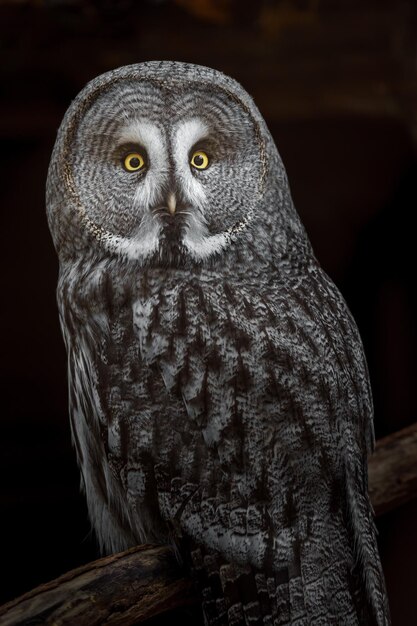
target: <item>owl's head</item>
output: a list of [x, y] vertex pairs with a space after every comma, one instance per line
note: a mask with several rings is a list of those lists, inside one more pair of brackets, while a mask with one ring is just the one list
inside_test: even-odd
[[305, 237], [292, 205], [284, 169], [264, 121], [249, 95], [232, 79], [215, 70], [176, 62], [151, 62], [121, 68], [100, 76], [88, 84], [71, 105], [60, 128], [50, 165], [47, 189], [48, 214], [52, 233], [60, 256], [65, 257], [81, 254], [86, 249], [96, 248], [98, 255], [116, 255], [137, 261], [144, 265], [161, 264], [205, 263], [226, 254], [236, 243], [263, 247], [277, 236], [284, 254], [289, 237]]

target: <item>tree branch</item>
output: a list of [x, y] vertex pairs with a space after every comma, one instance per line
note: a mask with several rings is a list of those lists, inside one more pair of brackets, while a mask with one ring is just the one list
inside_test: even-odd
[[370, 457], [368, 466], [369, 476], [369, 493], [376, 516], [380, 515], [394, 509], [417, 496], [417, 423], [410, 426], [377, 441], [374, 454]]
[[169, 547], [143, 545], [118, 554], [103, 558], [71, 571], [52, 581], [36, 588], [0, 608], [0, 626], [11, 626], [27, 624], [91, 626], [99, 625], [125, 626], [142, 622], [172, 609], [197, 603], [198, 599], [192, 594], [192, 581], [183, 577], [172, 551]]

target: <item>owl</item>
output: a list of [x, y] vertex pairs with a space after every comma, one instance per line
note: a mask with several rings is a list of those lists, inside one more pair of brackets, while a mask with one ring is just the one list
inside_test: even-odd
[[201, 590], [206, 624], [389, 625], [390, 619], [367, 485], [367, 455], [374, 446], [372, 404], [368, 373], [358, 330], [338, 289], [320, 268], [292, 202], [285, 170], [269, 131], [253, 100], [236, 81], [213, 69], [177, 62], [149, 62], [115, 69], [91, 81], [71, 104], [59, 129], [47, 180], [47, 215], [60, 264], [57, 293], [60, 321], [68, 355], [70, 421], [91, 522], [103, 552], [109, 553], [147, 542], [173, 545]]

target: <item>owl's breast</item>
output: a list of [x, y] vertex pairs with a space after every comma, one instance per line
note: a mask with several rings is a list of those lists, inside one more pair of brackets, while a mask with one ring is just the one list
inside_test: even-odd
[[[336, 292], [328, 294], [320, 276], [300, 275], [255, 282], [242, 276], [203, 271], [149, 269], [140, 274], [132, 288], [124, 289], [121, 280], [99, 277], [90, 280], [89, 294], [85, 280], [82, 289], [75, 287], [71, 306], [88, 320], [71, 321], [81, 349], [87, 345], [97, 379], [96, 385], [103, 413], [109, 425], [109, 448], [118, 456], [125, 456], [126, 447], [147, 445], [148, 452], [166, 440], [171, 443], [180, 436], [185, 443], [195, 427], [201, 445], [216, 450], [223, 464], [237, 467], [245, 456], [264, 453], [290, 424], [314, 430], [318, 414], [334, 416], [360, 411], [351, 379], [359, 377], [353, 370], [359, 366], [366, 386], [366, 377], [361, 346], [346, 322], [343, 303]], [[158, 430], [156, 438], [148, 434]]]
[[[240, 528], [236, 521], [242, 513], [244, 534], [269, 533], [271, 516], [264, 503], [282, 501], [282, 487], [296, 481], [307, 492], [316, 493], [316, 485], [331, 475], [334, 482], [342, 481], [343, 461], [338, 452], [338, 439], [359, 416], [368, 398], [354, 387], [354, 363], [361, 364], [361, 348], [343, 318], [342, 301], [332, 294], [330, 303], [323, 285], [307, 276], [281, 279], [267, 284], [208, 272], [196, 274], [183, 270], [149, 270], [138, 277], [133, 288], [124, 291], [119, 282], [100, 281], [101, 291], [77, 301], [88, 321], [77, 325], [76, 340], [83, 350], [93, 382], [90, 404], [100, 426], [99, 433], [111, 473], [138, 519], [143, 519], [143, 510], [159, 510], [164, 520], [176, 519], [183, 513], [199, 527], [192, 536], [206, 536], [206, 528]], [[83, 369], [74, 361], [80, 395], [86, 397]], [[320, 504], [317, 496], [311, 499], [311, 509]], [[282, 505], [290, 516], [292, 508]]]
[[186, 281], [175, 279], [176, 273], [162, 284], [156, 279], [146, 281], [146, 287], [132, 305], [132, 320], [137, 339], [142, 367], [158, 371], [169, 397], [181, 395], [187, 415], [205, 423], [214, 403], [218, 412], [225, 416], [232, 398], [250, 394], [260, 365], [256, 363], [255, 345], [263, 341], [261, 328], [264, 321], [264, 315], [258, 293], [255, 300], [251, 289], [229, 285], [224, 279], [219, 281], [217, 276], [201, 275]]

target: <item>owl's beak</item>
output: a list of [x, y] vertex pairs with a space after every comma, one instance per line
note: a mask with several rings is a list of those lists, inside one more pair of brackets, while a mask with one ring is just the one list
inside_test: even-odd
[[168, 196], [167, 201], [167, 206], [170, 214], [173, 216], [176, 210], [176, 198], [174, 193], [170, 193]]

